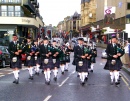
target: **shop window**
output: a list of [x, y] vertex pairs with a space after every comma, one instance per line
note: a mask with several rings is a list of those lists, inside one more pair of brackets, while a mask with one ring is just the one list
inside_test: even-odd
[[8, 11], [14, 11], [14, 6], [8, 6]]
[[7, 6], [3, 6], [2, 4], [1, 9], [1, 11], [7, 11]]
[[21, 15], [21, 12], [15, 12], [15, 16], [18, 17], [22, 16]]
[[21, 11], [21, 7], [19, 6], [15, 6], [15, 11]]
[[14, 2], [14, 0], [7, 0], [10, 2]]
[[8, 16], [14, 17], [12, 16], [14, 16], [14, 12], [8, 12]]
[[127, 9], [130, 10], [130, 3], [127, 3]]
[[1, 12], [1, 16], [7, 16], [7, 12]]

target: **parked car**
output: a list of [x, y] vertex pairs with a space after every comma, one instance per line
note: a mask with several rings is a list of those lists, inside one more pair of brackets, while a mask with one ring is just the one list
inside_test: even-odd
[[107, 56], [106, 49], [104, 49], [102, 50], [102, 54], [101, 58], [107, 59]]
[[10, 55], [8, 51], [6, 46], [0, 46], [0, 66], [2, 67], [6, 67], [6, 65], [10, 65]]

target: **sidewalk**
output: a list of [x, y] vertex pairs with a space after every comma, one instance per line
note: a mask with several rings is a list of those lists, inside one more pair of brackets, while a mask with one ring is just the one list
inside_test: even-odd
[[128, 65], [124, 65], [123, 64], [122, 69], [130, 75], [130, 67], [129, 69]]

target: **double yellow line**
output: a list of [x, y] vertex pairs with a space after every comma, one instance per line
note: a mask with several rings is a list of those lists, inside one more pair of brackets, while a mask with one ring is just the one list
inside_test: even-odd
[[124, 82], [130, 91], [130, 84], [129, 86], [130, 80], [122, 73], [121, 72], [122, 77], [121, 77]]

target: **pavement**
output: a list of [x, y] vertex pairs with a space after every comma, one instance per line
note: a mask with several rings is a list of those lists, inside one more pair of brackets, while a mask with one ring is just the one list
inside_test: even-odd
[[50, 85], [46, 85], [45, 82], [44, 74], [40, 73], [40, 75], [39, 76], [35, 75], [33, 80], [29, 80], [28, 77], [29, 77], [28, 70], [27, 71], [25, 67], [22, 68], [24, 69], [20, 71], [20, 81], [18, 85], [11, 83], [14, 79], [12, 72], [9, 68], [1, 69], [0, 72], [4, 76], [0, 76], [0, 101], [129, 101], [130, 97], [130, 77], [126, 72], [122, 71], [121, 72], [122, 77], [121, 78], [121, 83], [118, 88], [114, 85], [110, 85], [110, 80], [109, 71], [103, 69], [104, 66], [106, 62], [106, 59], [101, 59], [101, 53], [102, 49], [98, 48], [98, 55], [96, 59], [96, 63], [94, 67], [94, 72], [90, 74], [88, 80], [84, 86], [82, 86], [81, 87], [79, 77], [78, 79], [77, 74], [75, 71], [75, 66], [72, 65], [73, 58], [73, 54], [71, 54], [71, 62], [69, 66], [69, 71], [62, 75], [60, 69], [59, 70], [57, 82], [56, 83], [53, 79], [53, 72], [51, 75], [51, 80]]
[[122, 69], [127, 73], [130, 75], [130, 67], [127, 65], [123, 65]]

